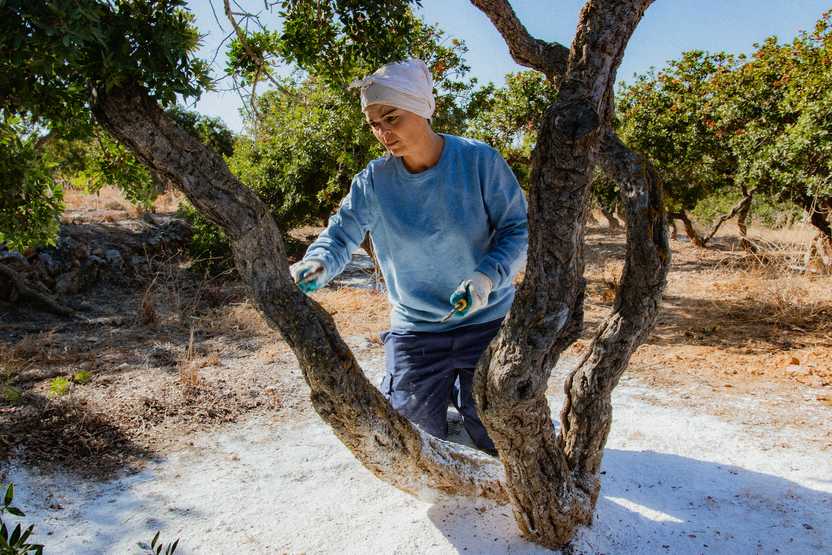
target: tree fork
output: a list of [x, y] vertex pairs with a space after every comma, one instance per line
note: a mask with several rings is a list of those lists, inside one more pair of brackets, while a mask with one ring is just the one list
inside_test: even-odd
[[132, 86], [101, 93], [94, 109], [96, 119], [116, 137], [132, 149], [139, 159], [177, 186], [207, 218], [224, 229], [230, 237], [236, 265], [258, 309], [272, 328], [281, 333], [297, 357], [305, 379], [310, 388], [313, 407], [364, 466], [380, 478], [405, 491], [418, 495], [428, 488], [457, 495], [482, 496], [503, 503], [507, 502], [502, 469], [498, 461], [478, 451], [429, 437], [392, 409], [387, 401], [366, 378], [351, 352], [338, 334], [332, 319], [315, 301], [305, 296], [292, 281], [279, 229], [264, 203], [231, 174], [221, 157], [174, 123], [142, 88]]

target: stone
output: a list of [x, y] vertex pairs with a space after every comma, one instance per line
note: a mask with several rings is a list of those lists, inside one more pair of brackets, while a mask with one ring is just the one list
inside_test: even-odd
[[123, 259], [120, 251], [116, 249], [108, 249], [104, 255], [107, 263], [114, 267], [119, 268], [123, 265]]

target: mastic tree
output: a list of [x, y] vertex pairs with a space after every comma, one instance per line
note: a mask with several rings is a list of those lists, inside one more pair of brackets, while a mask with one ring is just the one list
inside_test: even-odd
[[[690, 237], [697, 245], [704, 246], [705, 241], [695, 230], [688, 215], [699, 202], [710, 195], [723, 194], [734, 187], [737, 176], [737, 160], [730, 146], [730, 138], [718, 128], [714, 121], [715, 99], [716, 92], [713, 85], [715, 77], [730, 72], [735, 65], [735, 58], [724, 53], [708, 54], [702, 51], [688, 51], [678, 60], [671, 60], [666, 67], [657, 73], [652, 70], [637, 77], [634, 83], [620, 86], [617, 103], [618, 131], [625, 142], [633, 148], [648, 155], [660, 173], [664, 184], [666, 208], [673, 217], [682, 220]], [[600, 181], [598, 185], [609, 188], [609, 181]]]
[[5, 53], [0, 63], [0, 112], [3, 148], [0, 157], [0, 174], [5, 185], [0, 195], [0, 242], [17, 249], [53, 243], [57, 237], [63, 186], [70, 185], [94, 192], [106, 185], [118, 186], [132, 203], [148, 207], [164, 187], [163, 176], [154, 175], [153, 170], [140, 162], [124, 144], [113, 139], [93, 118], [90, 110], [99, 88], [106, 90], [121, 83], [136, 82], [147, 88], [175, 120], [221, 154], [230, 155], [234, 137], [222, 122], [176, 106], [176, 95], [195, 96], [209, 83], [205, 63], [191, 56], [199, 41], [192, 15], [181, 9], [184, 2], [124, 1], [109, 4], [90, 0], [77, 2], [57, 1], [32, 3], [9, 0], [0, 6], [11, 18], [1, 23], [0, 49]]
[[819, 233], [818, 252], [824, 259], [825, 266], [832, 267], [832, 168], [832, 123], [829, 116], [832, 105], [832, 34], [829, 11], [819, 19], [813, 31], [800, 33], [791, 43], [781, 44], [773, 37], [765, 40], [737, 69], [714, 80], [716, 114], [715, 123], [718, 130], [729, 139], [731, 149], [738, 162], [737, 174], [740, 180], [753, 184], [758, 191], [777, 199], [791, 201], [804, 209]]
[[[699, 51], [687, 52], [659, 72], [642, 75], [632, 85], [621, 87], [618, 103], [619, 131], [629, 144], [648, 155], [655, 163], [666, 183], [666, 203], [672, 214], [682, 220], [693, 241], [704, 245], [724, 221], [736, 214], [743, 234], [752, 198], [762, 198], [768, 205], [800, 206], [819, 233], [814, 249], [825, 266], [832, 266], [832, 178], [832, 129], [828, 115], [832, 104], [832, 36], [829, 13], [822, 15], [812, 32], [802, 32], [791, 43], [781, 44], [773, 36], [757, 46], [751, 55], [706, 54]], [[701, 237], [694, 229], [687, 213], [715, 195], [739, 201], [715, 223], [708, 235]]]
[[[81, 107], [156, 172], [169, 178], [207, 218], [224, 229], [230, 239], [237, 269], [268, 324], [280, 332], [294, 352], [309, 387], [312, 406], [363, 465], [380, 478], [414, 495], [429, 489], [454, 494], [481, 496], [512, 505], [518, 526], [527, 538], [553, 548], [569, 543], [577, 526], [590, 523], [600, 489], [600, 465], [612, 418], [611, 395], [634, 349], [642, 342], [654, 324], [669, 262], [660, 185], [649, 162], [628, 150], [611, 130], [614, 77], [627, 43], [651, 0], [591, 0], [582, 8], [572, 48], [531, 38], [506, 0], [473, 0], [502, 33], [514, 58], [560, 84], [558, 99], [548, 108], [540, 128], [533, 157], [529, 196], [530, 237], [526, 275], [503, 327], [478, 364], [475, 378], [476, 400], [485, 425], [497, 447], [499, 459], [425, 434], [396, 412], [366, 377], [327, 313], [315, 301], [300, 292], [290, 277], [280, 230], [266, 205], [231, 173], [221, 157], [175, 123], [160, 106], [168, 92], [188, 93], [199, 72], [180, 39], [192, 31], [168, 24], [169, 36], [154, 36], [170, 22], [187, 20], [173, 2], [141, 2], [141, 6], [172, 8], [128, 14], [124, 2], [103, 3], [75, 0], [62, 3], [68, 22], [80, 18], [106, 39], [101, 42], [86, 30], [79, 39], [58, 23], [36, 3], [7, 2], [0, 8], [2, 40], [54, 46], [44, 54], [61, 68], [68, 64], [74, 69], [46, 90], [28, 90], [13, 103], [15, 112], [31, 112], [48, 97], [78, 99], [86, 91]], [[592, 167], [597, 162], [618, 179], [627, 213], [627, 257], [614, 308], [583, 358], [569, 376], [559, 430], [554, 426], [545, 392], [550, 371], [561, 352], [579, 337], [583, 322], [583, 236]], [[336, 2], [353, 15], [342, 30], [348, 37], [364, 24], [365, 6], [409, 4], [405, 1]], [[36, 62], [39, 52], [29, 49], [32, 62], [23, 67], [3, 67], [35, 84], [51, 79], [52, 65]], [[142, 65], [134, 47], [148, 49], [177, 68], [178, 78], [171, 78], [164, 63], [160, 75], [143, 75], [153, 67]], [[101, 63], [73, 66], [73, 61], [112, 56], [121, 61], [107, 71]], [[372, 25], [373, 32], [361, 37], [370, 43], [384, 33], [384, 27]], [[98, 23], [76, 10], [80, 7], [98, 13]], [[322, 2], [285, 2], [286, 10]], [[134, 45], [135, 32], [148, 40]], [[120, 64], [132, 59], [136, 66]]]
[[63, 210], [62, 189], [55, 181], [48, 166], [38, 148], [39, 138], [37, 131], [23, 116], [0, 109], [0, 178], [4, 184], [0, 197], [0, 242], [11, 248], [21, 250], [33, 245], [46, 244], [54, 241], [57, 234], [60, 214]]

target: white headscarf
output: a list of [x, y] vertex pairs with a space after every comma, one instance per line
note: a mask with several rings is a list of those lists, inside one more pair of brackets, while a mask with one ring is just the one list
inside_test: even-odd
[[351, 83], [349, 88], [360, 88], [362, 111], [366, 111], [367, 107], [374, 104], [383, 104], [409, 111], [427, 119], [431, 118], [435, 109], [435, 103], [433, 93], [433, 81], [429, 70], [424, 62], [413, 57], [405, 61], [386, 64], [364, 79], [356, 80]]

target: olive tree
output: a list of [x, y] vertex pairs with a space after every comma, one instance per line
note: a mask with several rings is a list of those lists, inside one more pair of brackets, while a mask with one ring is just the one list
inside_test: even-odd
[[[643, 158], [629, 151], [611, 130], [614, 76], [628, 41], [651, 0], [589, 0], [581, 11], [572, 48], [531, 38], [506, 0], [471, 0], [494, 22], [517, 62], [537, 70], [559, 84], [559, 95], [544, 116], [533, 157], [529, 194], [530, 239], [526, 276], [501, 330], [477, 365], [475, 394], [482, 420], [496, 444], [500, 459], [429, 436], [396, 412], [367, 378], [339, 334], [330, 315], [297, 288], [291, 278], [278, 224], [257, 194], [243, 186], [217, 154], [179, 126], [159, 105], [169, 91], [190, 89], [197, 69], [191, 60], [178, 2], [68, 0], [56, 3], [85, 23], [84, 29], [54, 23], [53, 15], [36, 3], [8, 1], [2, 6], [2, 41], [28, 40], [30, 57], [42, 54], [35, 46], [64, 41], [63, 60], [54, 66], [32, 62], [24, 70], [39, 83], [68, 63], [72, 69], [50, 90], [30, 90], [13, 105], [15, 110], [33, 110], [41, 96], [76, 91], [78, 104], [154, 171], [174, 182], [202, 214], [225, 230], [231, 242], [236, 266], [260, 312], [292, 348], [309, 387], [312, 406], [365, 467], [392, 485], [415, 494], [431, 489], [451, 494], [480, 496], [512, 505], [519, 529], [530, 539], [551, 548], [569, 543], [577, 526], [590, 524], [600, 488], [600, 465], [612, 418], [611, 394], [632, 353], [653, 327], [669, 262], [661, 190], [655, 172]], [[617, 178], [627, 213], [627, 256], [613, 312], [601, 325], [589, 350], [568, 378], [560, 429], [554, 426], [545, 394], [547, 378], [560, 353], [577, 338], [582, 327], [584, 222], [592, 169], [597, 162]], [[409, 2], [333, 0], [326, 2], [283, 1], [289, 15], [312, 4], [333, 6], [339, 33], [372, 39], [384, 31], [366, 18], [366, 9], [381, 10], [394, 19]], [[131, 66], [131, 59], [151, 55], [142, 49], [163, 49], [161, 56]], [[98, 19], [93, 21], [78, 9], [94, 10]], [[175, 36], [156, 36], [164, 27]], [[137, 17], [130, 12], [138, 6], [144, 7]]]

